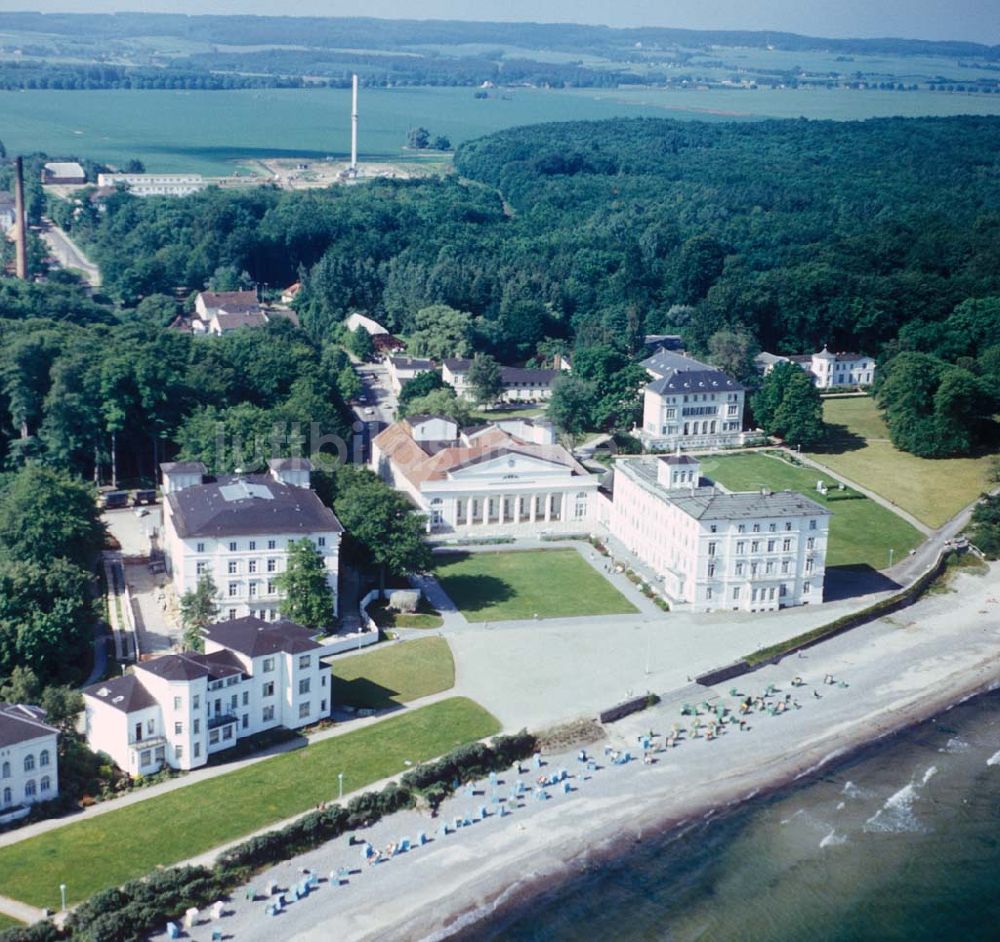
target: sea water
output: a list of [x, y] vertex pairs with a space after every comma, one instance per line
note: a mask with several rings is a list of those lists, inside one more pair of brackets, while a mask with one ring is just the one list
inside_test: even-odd
[[595, 856], [578, 866], [565, 882], [532, 899], [524, 899], [464, 930], [459, 938], [502, 942], [640, 940], [744, 942], [840, 942], [904, 940], [911, 942], [1000, 940], [1000, 695], [999, 691], [970, 701], [860, 753], [812, 778], [713, 819], [629, 844], [610, 859]]

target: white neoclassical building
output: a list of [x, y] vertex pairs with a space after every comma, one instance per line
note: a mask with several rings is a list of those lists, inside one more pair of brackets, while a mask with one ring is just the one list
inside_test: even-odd
[[58, 730], [44, 722], [45, 711], [38, 707], [19, 704], [0, 703], [0, 824], [25, 816], [31, 804], [56, 798], [59, 791], [58, 766]]
[[688, 455], [619, 459], [614, 468], [613, 501], [606, 515], [609, 531], [659, 575], [665, 595], [675, 605], [699, 612], [715, 610], [773, 611], [783, 607], [822, 602], [830, 512], [799, 493], [762, 491], [730, 493], [701, 478], [699, 461]]
[[385, 429], [372, 441], [372, 468], [388, 483], [409, 495], [418, 509], [426, 515], [431, 535], [557, 530], [585, 532], [599, 482], [566, 449], [556, 443], [551, 423], [535, 420], [505, 420], [461, 430], [455, 422], [442, 416], [411, 416]]
[[311, 462], [294, 458], [269, 461], [269, 474], [225, 475], [210, 478], [201, 462], [176, 462], [161, 464], [164, 497], [163, 520], [165, 563], [178, 596], [196, 587], [200, 576], [211, 575], [218, 592], [217, 603], [221, 612], [230, 619], [251, 615], [277, 621], [281, 594], [275, 578], [286, 569], [290, 544], [307, 537], [323, 557], [336, 612], [338, 599], [339, 550], [343, 528], [334, 514], [310, 488]]
[[320, 659], [330, 653], [308, 629], [288, 621], [265, 622], [258, 618], [247, 617], [211, 625], [205, 631], [205, 653], [186, 651], [136, 663], [132, 673], [84, 688], [86, 736], [92, 749], [107, 753], [122, 770], [133, 776], [149, 774], [165, 767], [187, 770], [203, 766], [211, 755], [233, 746], [239, 739], [280, 726], [295, 729], [329, 716], [332, 686], [330, 666]]
[[814, 383], [819, 389], [833, 389], [860, 386], [868, 386], [874, 383], [876, 372], [876, 362], [874, 358], [866, 355], [850, 352], [831, 352], [825, 347], [817, 353], [787, 357], [764, 352], [756, 357], [757, 367], [764, 376], [768, 375], [777, 363], [784, 362], [794, 363], [812, 375]]
[[661, 349], [642, 363], [653, 379], [644, 389], [643, 422], [638, 434], [649, 450], [673, 451], [680, 448], [685, 450], [736, 446], [744, 443], [743, 423], [746, 388], [720, 370], [680, 353]]

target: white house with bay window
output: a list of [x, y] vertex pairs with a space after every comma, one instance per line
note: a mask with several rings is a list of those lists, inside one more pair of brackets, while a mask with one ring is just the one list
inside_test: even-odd
[[343, 529], [339, 521], [310, 488], [311, 464], [307, 459], [271, 459], [268, 474], [210, 476], [201, 462], [177, 462], [161, 464], [164, 495], [164, 546], [166, 566], [178, 596], [196, 587], [200, 576], [210, 575], [216, 587], [219, 610], [229, 619], [253, 615], [265, 620], [277, 620], [281, 594], [275, 578], [286, 569], [290, 545], [306, 537], [322, 555], [336, 612], [338, 596], [339, 548]]
[[36, 706], [0, 703], [0, 824], [25, 816], [31, 804], [56, 798], [59, 792], [58, 765], [58, 730], [44, 722], [45, 711]]
[[673, 605], [700, 612], [716, 610], [773, 611], [787, 606], [822, 603], [830, 512], [812, 500], [797, 493], [761, 491], [731, 493], [701, 478], [699, 461], [689, 455], [619, 459], [614, 468], [613, 500], [606, 524], [613, 535], [657, 573], [664, 593]]
[[136, 663], [132, 673], [84, 689], [87, 740], [93, 750], [106, 752], [122, 770], [133, 776], [149, 774], [165, 767], [187, 770], [203, 766], [211, 755], [233, 746], [239, 739], [280, 726], [295, 729], [328, 717], [332, 702], [330, 668], [321, 658], [330, 653], [308, 629], [288, 621], [266, 622], [253, 616], [213, 624], [204, 630], [205, 653], [186, 651]]
[[431, 537], [457, 534], [555, 531], [586, 532], [599, 482], [566, 449], [555, 443], [555, 433], [550, 423], [529, 419], [505, 420], [463, 429], [446, 416], [412, 415], [382, 431], [372, 442], [372, 467], [385, 481], [409, 496], [426, 517]]

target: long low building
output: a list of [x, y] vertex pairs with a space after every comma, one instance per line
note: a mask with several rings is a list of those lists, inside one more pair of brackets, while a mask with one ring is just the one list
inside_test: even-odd
[[165, 767], [188, 770], [205, 765], [210, 755], [234, 746], [240, 739], [281, 726], [292, 729], [311, 724], [330, 715], [332, 683], [330, 667], [320, 659], [329, 652], [315, 639], [315, 633], [290, 621], [265, 622], [258, 618], [246, 617], [209, 626], [204, 632], [205, 653], [186, 651], [136, 663], [132, 673], [84, 688], [86, 738], [92, 749], [108, 754], [119, 768], [133, 776], [150, 774]]
[[[507, 403], [530, 402], [539, 402], [551, 399], [554, 380], [564, 372], [558, 368], [526, 368], [507, 366], [501, 366], [500, 370], [503, 389], [497, 401]], [[442, 364], [442, 380], [454, 388], [457, 396], [470, 402], [476, 399], [475, 393], [468, 379], [468, 373], [473, 361], [466, 358], [445, 358]]]
[[135, 196], [142, 197], [162, 195], [171, 196], [187, 196], [205, 189], [207, 185], [201, 174], [139, 173], [110, 172], [98, 174], [98, 187], [123, 187]]
[[418, 509], [426, 515], [430, 534], [497, 533], [556, 530], [586, 531], [599, 482], [566, 449], [557, 444], [550, 423], [528, 420], [501, 421], [464, 429], [444, 416], [410, 416], [385, 429], [372, 441], [372, 467], [383, 480], [409, 495]]
[[606, 514], [608, 530], [659, 575], [665, 595], [675, 605], [699, 612], [718, 610], [771, 611], [793, 605], [822, 603], [830, 512], [809, 498], [791, 491], [728, 492], [701, 478], [699, 461], [688, 455], [619, 459], [614, 468], [613, 501]]

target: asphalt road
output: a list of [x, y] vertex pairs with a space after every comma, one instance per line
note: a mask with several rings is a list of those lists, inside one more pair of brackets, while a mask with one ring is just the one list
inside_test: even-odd
[[86, 282], [93, 288], [99, 288], [101, 284], [101, 275], [98, 267], [89, 260], [69, 237], [65, 232], [44, 216], [40, 234], [49, 247], [50, 251], [62, 267], [77, 270], [81, 272]]

